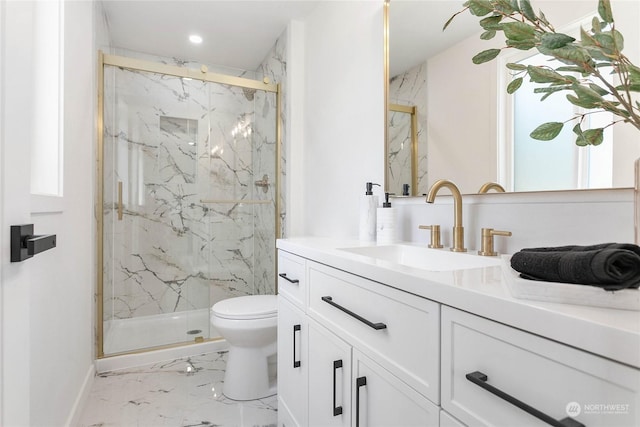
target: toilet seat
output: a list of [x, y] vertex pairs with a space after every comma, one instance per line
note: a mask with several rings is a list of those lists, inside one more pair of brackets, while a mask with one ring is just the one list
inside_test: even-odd
[[234, 320], [240, 320], [263, 319], [277, 316], [277, 297], [274, 295], [254, 295], [252, 296], [235, 297], [223, 300], [215, 304], [211, 309], [213, 315], [220, 318]]

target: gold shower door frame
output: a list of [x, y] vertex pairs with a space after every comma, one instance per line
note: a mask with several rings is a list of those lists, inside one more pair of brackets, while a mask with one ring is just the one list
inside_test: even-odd
[[[100, 51], [98, 55], [98, 109], [97, 132], [97, 194], [96, 207], [97, 229], [97, 264], [96, 317], [96, 358], [103, 358], [126, 354], [134, 354], [166, 348], [184, 346], [184, 343], [173, 344], [131, 351], [105, 356], [103, 347], [104, 341], [103, 299], [104, 237], [104, 221], [103, 217], [104, 201], [104, 66], [113, 66], [131, 70], [148, 72], [198, 80], [203, 81], [271, 92], [276, 94], [276, 169], [275, 212], [274, 218], [276, 239], [281, 235], [281, 224], [279, 220], [280, 208], [281, 144], [281, 92], [279, 83], [269, 83], [269, 79], [265, 77], [262, 82], [244, 78], [208, 72], [207, 67], [203, 65], [200, 70], [192, 69], [119, 56], [106, 54]], [[214, 341], [220, 338], [203, 340]], [[273, 278], [277, 287], [277, 279]]]

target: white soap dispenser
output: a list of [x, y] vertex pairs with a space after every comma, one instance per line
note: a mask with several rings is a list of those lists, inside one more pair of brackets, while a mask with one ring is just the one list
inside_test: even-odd
[[377, 213], [377, 217], [376, 236], [378, 244], [391, 244], [397, 242], [397, 234], [395, 225], [396, 221], [396, 209], [392, 207], [389, 198], [390, 193], [385, 193], [385, 201], [383, 204], [382, 208], [378, 208]]
[[376, 242], [376, 226], [377, 222], [376, 217], [378, 205], [378, 196], [373, 195], [372, 189], [373, 185], [380, 186], [379, 184], [375, 184], [371, 182], [367, 182], [365, 195], [361, 197], [360, 206], [359, 240], [367, 242]]

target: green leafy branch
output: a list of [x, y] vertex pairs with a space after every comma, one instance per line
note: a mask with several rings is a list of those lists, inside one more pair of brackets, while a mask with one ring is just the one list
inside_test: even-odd
[[[557, 92], [571, 92], [565, 95], [569, 102], [588, 111], [563, 122], [551, 122], [540, 125], [529, 135], [534, 139], [546, 141], [556, 138], [568, 121], [578, 121], [573, 129], [577, 145], [599, 145], [603, 140], [603, 133], [605, 128], [620, 122], [630, 123], [640, 131], [640, 102], [632, 98], [632, 93], [640, 91], [640, 67], [633, 65], [623, 53], [624, 39], [621, 33], [616, 30], [610, 0], [598, 0], [598, 17], [593, 17], [590, 30], [580, 29], [580, 40], [556, 31], [542, 11], [535, 13], [529, 0], [468, 0], [463, 4], [464, 9], [453, 15], [445, 24], [443, 30], [451, 23], [456, 16], [467, 11], [473, 15], [483, 18], [478, 22], [484, 31], [479, 37], [485, 41], [494, 38], [498, 32], [502, 32], [506, 38], [504, 47], [484, 50], [471, 59], [476, 65], [495, 59], [503, 49], [529, 50], [535, 48], [542, 54], [556, 59], [564, 65], [558, 67], [526, 65], [514, 63], [506, 64], [513, 77], [506, 90], [510, 95], [520, 88], [526, 75], [531, 82], [547, 85], [534, 89], [534, 93], [542, 93], [541, 101]], [[599, 111], [607, 111], [620, 118], [602, 128], [582, 130], [586, 116]], [[616, 74], [619, 84], [614, 86], [607, 79], [606, 74]]]

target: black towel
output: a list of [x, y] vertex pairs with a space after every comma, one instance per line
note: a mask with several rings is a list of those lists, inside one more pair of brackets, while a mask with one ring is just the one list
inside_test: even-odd
[[597, 286], [609, 291], [640, 287], [640, 246], [629, 244], [608, 243], [588, 246], [573, 246], [530, 248], [523, 249], [512, 256], [511, 261], [512, 268], [521, 273], [521, 277], [526, 279]]

